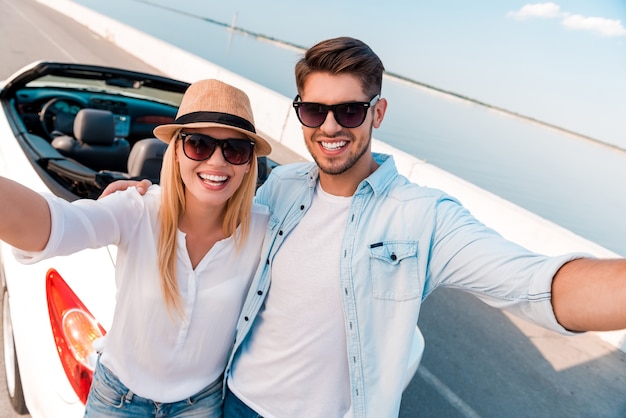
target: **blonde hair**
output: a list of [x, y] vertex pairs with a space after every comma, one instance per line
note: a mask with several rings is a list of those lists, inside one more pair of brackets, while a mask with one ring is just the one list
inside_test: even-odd
[[[177, 247], [177, 236], [179, 215], [185, 212], [185, 188], [176, 158], [176, 148], [178, 141], [178, 130], [169, 143], [164, 155], [160, 181], [161, 191], [161, 203], [158, 218], [159, 227], [157, 253], [162, 293], [168, 311], [175, 310], [178, 314], [183, 315], [176, 273]], [[240, 186], [226, 203], [225, 215], [222, 227], [226, 236], [233, 236], [237, 248], [241, 247], [247, 238], [250, 226], [251, 210], [257, 182], [257, 165], [256, 152], [253, 153], [250, 163], [250, 170], [245, 174]], [[236, 234], [239, 226], [240, 233]]]

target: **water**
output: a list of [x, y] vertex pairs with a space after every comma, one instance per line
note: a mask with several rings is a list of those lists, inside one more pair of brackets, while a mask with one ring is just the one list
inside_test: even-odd
[[[626, 212], [626, 194], [623, 183], [626, 178], [626, 152], [574, 135], [482, 106], [478, 104], [387, 77], [383, 86], [383, 94], [390, 102], [384, 123], [374, 134], [376, 138], [437, 166], [519, 205], [615, 252], [626, 257], [626, 223], [623, 216]], [[296, 95], [292, 68], [302, 52], [231, 31], [217, 24], [137, 2], [124, 2], [124, 8], [113, 2], [98, 2], [94, 0], [77, 0], [82, 4], [197, 55], [289, 97]]]

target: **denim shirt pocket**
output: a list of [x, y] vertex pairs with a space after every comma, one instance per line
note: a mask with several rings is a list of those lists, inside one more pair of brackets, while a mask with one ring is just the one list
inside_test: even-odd
[[418, 245], [417, 241], [387, 241], [369, 245], [370, 269], [373, 297], [378, 299], [403, 301], [420, 297], [422, 290], [419, 284], [417, 251]]

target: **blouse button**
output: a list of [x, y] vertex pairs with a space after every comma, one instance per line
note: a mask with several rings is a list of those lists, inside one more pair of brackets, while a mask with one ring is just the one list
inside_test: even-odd
[[390, 257], [392, 261], [396, 261], [397, 259], [397, 255], [396, 257], [395, 253], [392, 253]]

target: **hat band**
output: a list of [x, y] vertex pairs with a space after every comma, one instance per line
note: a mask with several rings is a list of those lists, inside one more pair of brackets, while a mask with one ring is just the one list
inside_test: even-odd
[[192, 112], [179, 117], [173, 122], [176, 124], [184, 124], [202, 122], [206, 122], [217, 123], [239, 128], [257, 134], [253, 124], [241, 117], [235, 115], [219, 112], [199, 111], [197, 112]]

